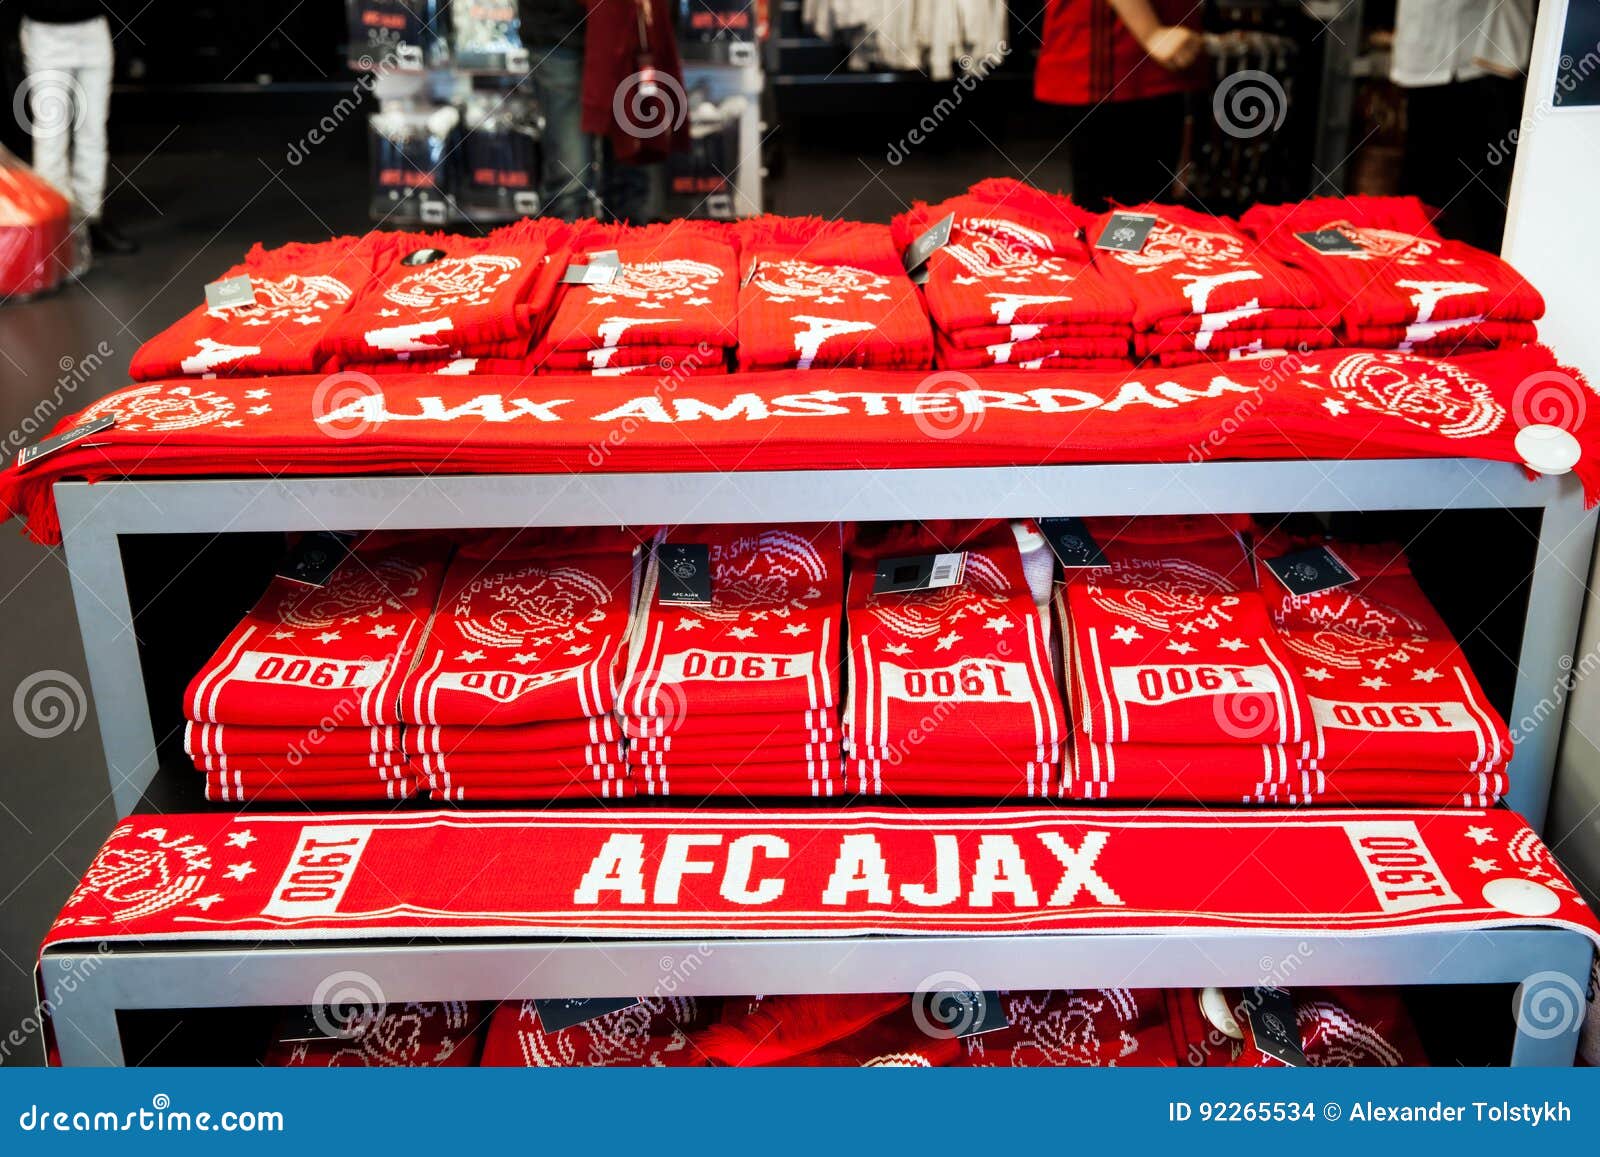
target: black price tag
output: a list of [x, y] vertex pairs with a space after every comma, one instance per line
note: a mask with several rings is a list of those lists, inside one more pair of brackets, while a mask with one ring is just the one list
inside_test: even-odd
[[589, 255], [586, 264], [570, 264], [562, 278], [562, 284], [607, 285], [616, 278], [620, 272], [620, 257], [616, 250], [607, 250]]
[[952, 213], [933, 225], [913, 241], [903, 255], [904, 267], [908, 273], [914, 273], [924, 266], [933, 253], [948, 243], [953, 228], [954, 214]]
[[1009, 1027], [1009, 1019], [1005, 1016], [1000, 993], [995, 991], [938, 992], [938, 999], [951, 1001], [959, 1007], [960, 1011], [954, 1023], [961, 1026], [955, 1036], [962, 1039], [995, 1031]]
[[332, 1040], [353, 1040], [362, 1038], [382, 1013], [382, 1006], [363, 1010], [347, 1022], [337, 1022], [326, 1008], [301, 1008], [285, 1015], [277, 1026], [276, 1039], [282, 1043], [318, 1042]]
[[1110, 566], [1109, 561], [1081, 518], [1073, 517], [1038, 518], [1037, 523], [1051, 549], [1064, 569]]
[[556, 1032], [641, 1003], [640, 998], [574, 998], [570, 999], [536, 999], [534, 1002], [542, 1028], [547, 1032]]
[[709, 605], [712, 601], [712, 577], [709, 559], [709, 546], [705, 544], [685, 543], [663, 543], [657, 547], [659, 571], [658, 599], [662, 604], [685, 605]]
[[1356, 581], [1357, 577], [1327, 546], [1315, 546], [1265, 560], [1265, 564], [1274, 575], [1293, 595], [1300, 596], [1315, 594], [1340, 587]]
[[1119, 212], [1113, 212], [1095, 245], [1097, 249], [1137, 253], [1141, 252], [1157, 220], [1154, 215]]
[[205, 287], [206, 306], [208, 310], [232, 309], [256, 305], [255, 289], [249, 275], [240, 275], [208, 283]]
[[1257, 1048], [1265, 1054], [1293, 1067], [1305, 1067], [1307, 1063], [1300, 1041], [1296, 1006], [1292, 993], [1283, 989], [1263, 986], [1250, 991], [1242, 1006]]
[[16, 460], [16, 466], [20, 469], [89, 437], [113, 427], [117, 417], [113, 414], [103, 416], [42, 440], [19, 451]]
[[874, 594], [903, 593], [944, 588], [959, 585], [964, 574], [965, 552], [953, 552], [940, 554], [880, 559], [877, 564], [873, 590]]
[[1297, 232], [1294, 236], [1314, 251], [1325, 254], [1357, 254], [1365, 252], [1364, 246], [1340, 230], [1333, 228], [1325, 229]]
[[433, 263], [445, 257], [445, 251], [435, 248], [423, 248], [411, 252], [401, 259], [401, 264], [407, 266], [419, 266]]
[[348, 555], [355, 536], [347, 532], [316, 532], [302, 537], [276, 574], [280, 577], [309, 586], [320, 587], [325, 585], [333, 573]]

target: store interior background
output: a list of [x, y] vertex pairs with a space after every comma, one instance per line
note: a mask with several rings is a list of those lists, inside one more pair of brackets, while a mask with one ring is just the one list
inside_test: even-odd
[[[250, 5], [164, 0], [111, 2], [118, 63], [112, 107], [108, 219], [143, 247], [137, 257], [101, 257], [83, 282], [31, 303], [0, 306], [0, 429], [13, 430], [46, 407], [54, 420], [125, 384], [128, 361], [140, 344], [194, 305], [200, 288], [257, 241], [269, 246], [368, 229], [366, 107], [358, 107], [318, 145], [295, 147], [355, 85], [344, 61], [345, 10], [339, 0]], [[789, 65], [826, 81], [775, 85], [768, 109], [766, 207], [769, 212], [887, 221], [911, 201], [944, 199], [983, 177], [1010, 176], [1051, 189], [1071, 189], [1071, 172], [1051, 119], [1030, 95], [1039, 20], [1038, 0], [1012, 8], [1011, 54], [919, 145], [891, 159], [891, 152], [953, 86], [913, 76], [888, 84], [850, 83], [837, 50], [801, 45], [788, 54]], [[43, 668], [61, 670], [87, 692], [70, 729], [46, 739], [21, 731], [12, 711], [0, 716], [0, 1064], [37, 1064], [37, 1038], [18, 1048], [6, 1036], [33, 1014], [36, 945], [114, 820], [61, 549], [41, 550], [10, 525], [0, 529], [0, 699]], [[1394, 95], [1381, 80], [1357, 84], [1349, 161], [1353, 180], [1391, 181], [1398, 162]], [[6, 100], [0, 142], [25, 159], [30, 145], [12, 99], [22, 79], [15, 2], [0, 0], [0, 80]], [[1273, 136], [1292, 196], [1324, 191], [1310, 162], [1309, 100], [1301, 100]], [[1600, 807], [1600, 776], [1579, 766], [1587, 784], [1556, 819], [1600, 848], [1600, 828], [1584, 800]], [[1600, 707], [1584, 699], [1568, 724], [1600, 737]], [[1462, 175], [1464, 183], [1509, 181], [1509, 157], [1503, 170]], [[1302, 26], [1309, 63], [1324, 46], [1310, 23]], [[1385, 21], [1380, 0], [1367, 5], [1369, 27]], [[1548, 836], [1560, 851], [1561, 827]]]

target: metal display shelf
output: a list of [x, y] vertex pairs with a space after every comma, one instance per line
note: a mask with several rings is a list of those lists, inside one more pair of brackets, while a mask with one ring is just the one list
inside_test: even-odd
[[127, 1064], [118, 1013], [151, 1009], [181, 1010], [316, 1005], [330, 980], [358, 980], [363, 992], [384, 1002], [658, 995], [704, 995], [924, 991], [939, 973], [958, 974], [983, 989], [1038, 989], [1072, 987], [1251, 987], [1262, 982], [1299, 986], [1524, 983], [1511, 1064], [1569, 1066], [1575, 1055], [1581, 1017], [1552, 1031], [1534, 1014], [1542, 984], [1585, 991], [1592, 944], [1578, 932], [1549, 929], [1447, 931], [1350, 937], [1316, 932], [1171, 937], [1143, 934], [715, 940], [462, 941], [428, 945], [349, 942], [298, 947], [238, 945], [178, 951], [81, 946], [47, 952], [41, 961], [43, 984], [70, 975], [77, 983], [53, 997], [51, 1026], [63, 1065], [108, 1066]]
[[1510, 804], [1538, 830], [1547, 806], [1595, 531], [1595, 512], [1585, 510], [1581, 485], [1574, 476], [1532, 479], [1511, 465], [1474, 460], [1422, 459], [1350, 461], [1317, 460], [868, 470], [532, 475], [435, 475], [60, 482], [55, 487], [66, 555], [117, 814], [129, 815], [157, 773], [158, 759], [119, 541], [120, 535], [364, 529], [428, 529], [645, 524], [1027, 516], [1531, 508], [1541, 512], [1511, 718], [1539, 720], [1519, 741], [1510, 771]]

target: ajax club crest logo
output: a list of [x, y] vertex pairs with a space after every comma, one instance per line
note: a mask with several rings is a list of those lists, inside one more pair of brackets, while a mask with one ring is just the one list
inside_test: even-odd
[[552, 637], [574, 638], [578, 633], [587, 633], [592, 623], [603, 616], [603, 608], [612, 595], [606, 585], [589, 572], [568, 565], [549, 568], [525, 564], [508, 573], [485, 576], [468, 585], [457, 598], [454, 611], [460, 632], [472, 641], [489, 647], [525, 649], [548, 642]]
[[384, 297], [391, 302], [423, 312], [431, 312], [453, 305], [481, 305], [521, 267], [520, 259], [498, 255], [474, 255], [469, 257], [442, 259], [420, 268], [385, 291]]
[[1097, 605], [1109, 612], [1161, 631], [1170, 630], [1177, 623], [1188, 620], [1220, 605], [1225, 606], [1237, 602], [1234, 586], [1223, 576], [1209, 569], [1181, 559], [1119, 561], [1102, 577], [1091, 578], [1087, 587], [1089, 595]]

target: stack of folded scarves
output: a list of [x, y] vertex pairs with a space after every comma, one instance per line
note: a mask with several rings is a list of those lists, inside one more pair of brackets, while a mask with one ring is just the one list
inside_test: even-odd
[[931, 255], [926, 264], [925, 302], [934, 324], [937, 365], [954, 371], [1006, 365], [1026, 369], [1120, 369], [1129, 366], [1132, 310], [1125, 294], [1111, 286], [1095, 268], [1080, 227], [1081, 212], [1067, 200], [1009, 179], [982, 180], [964, 194], [932, 206], [920, 203], [893, 221], [894, 240], [902, 250], [947, 215], [955, 217], [949, 243]]
[[[1311, 278], [1261, 250], [1234, 221], [1171, 205], [1146, 204], [1119, 211], [1154, 216], [1154, 224], [1139, 252], [1095, 248], [1096, 266], [1113, 286], [1133, 303], [1134, 352], [1164, 365], [1183, 365], [1210, 358], [1247, 356], [1272, 351], [1323, 348], [1333, 345], [1336, 310], [1324, 306], [1322, 292]], [[1090, 241], [1100, 237], [1114, 216], [1110, 213], [1084, 221]]]
[[619, 670], [627, 642], [636, 578], [634, 540], [623, 532], [598, 527], [593, 530], [486, 532], [463, 542], [450, 563], [430, 631], [399, 696], [411, 772], [441, 800], [609, 799], [631, 794], [614, 711]]
[[[847, 784], [857, 793], [1001, 798], [1045, 796], [1055, 789], [1065, 728], [1046, 637], [1011, 526], [1002, 521], [897, 524], [859, 528], [850, 552], [851, 574], [847, 605], [849, 692], [845, 714]], [[879, 565], [890, 560], [963, 553], [959, 583], [902, 593], [874, 592]]]
[[403, 752], [396, 703], [406, 673], [426, 631], [445, 567], [449, 546], [441, 539], [373, 533], [358, 543], [321, 587], [278, 576], [194, 678], [185, 693], [185, 748], [206, 778], [206, 798], [226, 802], [407, 799], [416, 786]]
[[367, 289], [379, 270], [394, 263], [396, 235], [375, 233], [359, 238], [349, 237], [311, 244], [294, 243], [267, 251], [258, 245], [218, 280], [249, 277], [254, 301], [237, 306], [201, 304], [141, 346], [132, 358], [129, 373], [134, 382], [186, 376], [260, 376], [316, 373], [327, 367], [333, 352], [329, 335], [352, 301]]
[[669, 224], [639, 227], [589, 225], [572, 236], [571, 261], [587, 265], [598, 255], [614, 250], [621, 267], [606, 283], [561, 285], [550, 324], [529, 358], [541, 372], [589, 372], [603, 376], [650, 371], [680, 375], [726, 372], [727, 353], [736, 344], [737, 256], [726, 229], [706, 222], [680, 221]]
[[[1506, 723], [1490, 705], [1458, 645], [1413, 576], [1401, 547], [1395, 544], [1328, 543], [1276, 533], [1265, 537], [1256, 550], [1261, 591], [1307, 693], [1309, 711], [1306, 737], [1290, 754], [1300, 796], [1363, 802], [1401, 802], [1421, 805], [1490, 806], [1505, 793], [1512, 742]], [[1294, 596], [1261, 561], [1313, 545], [1327, 545], [1356, 578], [1353, 583], [1315, 594]]]
[[888, 226], [811, 218], [762, 217], [735, 226], [740, 248], [741, 273], [738, 303], [738, 368], [743, 371], [841, 366], [877, 369], [928, 369], [932, 364], [934, 339], [919, 294], [905, 272]]
[[1075, 799], [1124, 799], [1248, 803], [1284, 802], [1294, 772], [1288, 745], [1301, 741], [1309, 710], [1283, 641], [1276, 636], [1241, 537], [1247, 521], [1203, 516], [1085, 520], [1109, 566], [1067, 569], [1059, 600], [1065, 675], [1074, 712], [1073, 751], [1062, 794]]
[[376, 1015], [355, 1022], [341, 1035], [294, 1040], [280, 1039], [283, 1032], [292, 1031], [291, 1025], [280, 1029], [280, 1038], [270, 1046], [262, 1063], [268, 1067], [470, 1067], [478, 1064], [483, 1041], [481, 1008], [468, 1002], [451, 1001], [434, 1003], [409, 1002], [402, 1005], [384, 1006]]
[[[1342, 346], [1398, 350], [1439, 356], [1537, 340], [1534, 322], [1544, 314], [1544, 300], [1526, 280], [1498, 256], [1460, 242], [1444, 240], [1433, 227], [1427, 209], [1414, 197], [1357, 197], [1308, 200], [1298, 204], [1252, 207], [1240, 221], [1266, 251], [1307, 273], [1323, 287], [1329, 303], [1338, 303]], [[1296, 235], [1327, 230], [1341, 234], [1357, 245], [1355, 252], [1321, 253]]]
[[495, 360], [497, 370], [520, 365], [533, 337], [547, 322], [564, 265], [569, 227], [553, 219], [529, 219], [497, 229], [482, 237], [468, 238], [445, 234], [387, 234], [387, 259], [364, 289], [333, 323], [323, 344], [340, 369], [373, 372], [438, 369], [465, 359]]
[[711, 603], [694, 605], [661, 602], [660, 553], [652, 552], [641, 587], [620, 709], [630, 771], [638, 793], [662, 796], [835, 796], [843, 792], [837, 741], [838, 657], [843, 597], [843, 552], [840, 525], [829, 523], [775, 528], [726, 525], [676, 528], [660, 542], [706, 545], [711, 569]]
[[[499, 1006], [490, 1021], [480, 1063], [489, 1067], [1266, 1067], [1282, 1063], [1254, 1045], [1246, 1015], [1249, 991], [1218, 992], [1234, 1021], [1228, 1033], [1206, 1017], [1199, 990], [1081, 989], [987, 993], [998, 998], [1006, 1026], [975, 1035], [958, 1035], [971, 1026], [969, 1005], [945, 1007], [942, 992], [708, 998], [656, 997], [557, 1031], [544, 1029], [534, 1001]], [[1315, 1067], [1422, 1066], [1429, 1063], [1402, 1000], [1394, 989], [1294, 989], [1298, 1042], [1308, 1064]]]

